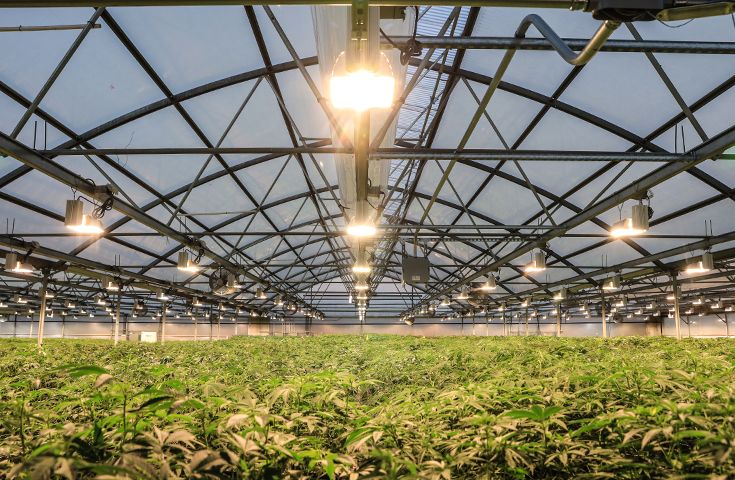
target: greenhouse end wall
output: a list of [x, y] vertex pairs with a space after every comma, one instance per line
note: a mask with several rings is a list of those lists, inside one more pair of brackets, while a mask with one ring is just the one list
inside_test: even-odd
[[[458, 335], [503, 336], [503, 323], [497, 319], [486, 322], [484, 317], [462, 321], [441, 322], [437, 320], [419, 319], [412, 327], [393, 318], [370, 319], [370, 323], [361, 325], [356, 318], [344, 318], [337, 321], [315, 321], [307, 326], [301, 318], [291, 322], [271, 322], [269, 329], [261, 329], [261, 333], [277, 336], [298, 336], [306, 334], [363, 334], [368, 333], [431, 336]], [[78, 338], [113, 339], [115, 325], [113, 317], [101, 317], [72, 320], [55, 317], [45, 319], [44, 338]], [[680, 328], [682, 337], [714, 338], [735, 335], [735, 330], [717, 316], [689, 317], [683, 316]], [[630, 321], [621, 323], [608, 323], [609, 336], [676, 336], [675, 320], [666, 318], [661, 322]], [[196, 340], [225, 339], [235, 335], [253, 335], [246, 318], [236, 321], [224, 321], [219, 324], [199, 321], [196, 327]], [[12, 315], [0, 324], [0, 338], [36, 338], [38, 333], [38, 316], [32, 319], [19, 315], [17, 319]], [[562, 324], [562, 337], [602, 337], [602, 325], [600, 319], [590, 318], [583, 321], [576, 319]], [[162, 323], [158, 320], [136, 318], [135, 321], [121, 321], [119, 326], [120, 340], [132, 340], [140, 332], [157, 332], [157, 338], [161, 338]], [[187, 319], [169, 319], [166, 323], [166, 341], [194, 340], [195, 328], [194, 321]], [[556, 336], [556, 323], [529, 323], [528, 335]], [[505, 333], [511, 336], [526, 335], [526, 322], [506, 322]]]

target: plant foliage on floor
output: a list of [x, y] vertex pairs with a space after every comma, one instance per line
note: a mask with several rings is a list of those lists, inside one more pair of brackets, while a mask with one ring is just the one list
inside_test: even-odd
[[108, 341], [48, 340], [40, 350], [30, 340], [0, 339], [0, 479], [97, 478], [163, 479], [186, 478], [420, 478], [431, 479], [620, 478], [735, 478], [735, 352], [732, 341], [626, 337], [611, 339], [457, 337], [423, 338], [371, 334], [367, 336], [323, 336], [312, 338], [239, 338], [215, 342], [154, 344], [125, 342], [115, 347]]

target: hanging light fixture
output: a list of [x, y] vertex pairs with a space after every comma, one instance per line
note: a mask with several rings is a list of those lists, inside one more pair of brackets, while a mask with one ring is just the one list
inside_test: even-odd
[[357, 255], [357, 260], [353, 268], [353, 272], [358, 273], [369, 273], [371, 270], [367, 260], [367, 252], [364, 250], [360, 250]]
[[[681, 287], [679, 286], [677, 286], [675, 290], [676, 292], [676, 296], [677, 298], [681, 298]], [[667, 300], [675, 300], [675, 295], [672, 291], [672, 293], [666, 296]]]
[[193, 297], [192, 305], [195, 307], [201, 307], [202, 305], [202, 304], [198, 299], [198, 297]]
[[647, 231], [649, 227], [649, 207], [642, 204], [632, 206], [632, 216], [615, 223], [611, 230], [611, 234], [616, 237], [629, 236], [638, 235]]
[[24, 297], [17, 293], [15, 294], [14, 295], [14, 303], [21, 304], [26, 304], [27, 302], [27, 301]]
[[18, 258], [17, 253], [13, 252], [7, 252], [5, 258], [5, 264], [4, 269], [7, 271], [11, 271], [15, 273], [32, 273], [35, 271], [32, 265], [26, 262], [24, 256], [24, 259], [19, 261]]
[[620, 276], [617, 275], [604, 282], [602, 289], [604, 290], [611, 291], [617, 290], [620, 288], [621, 282]]
[[356, 204], [355, 214], [352, 218], [348, 227], [347, 233], [354, 236], [362, 237], [375, 235], [376, 229], [373, 221], [369, 213], [367, 201], [358, 201]]
[[163, 290], [162, 288], [157, 288], [156, 291], [156, 298], [160, 300], [168, 300], [169, 297], [166, 294]]
[[106, 305], [106, 301], [99, 295], [96, 295], [95, 298], [95, 303], [99, 305]]
[[[340, 54], [335, 63], [330, 80], [331, 99], [335, 108], [340, 109], [348, 108], [358, 111], [374, 108], [388, 108], [392, 106], [395, 87], [395, 81], [390, 63], [386, 55], [379, 50], [379, 45], [376, 41], [379, 37], [379, 10], [366, 8], [352, 8], [352, 28], [347, 51]], [[373, 40], [372, 44], [368, 41], [371, 36]]]
[[79, 233], [90, 234], [97, 234], [104, 233], [104, 229], [102, 223], [98, 217], [83, 214], [83, 204], [82, 200], [74, 199], [66, 201], [65, 225], [70, 229]]
[[450, 305], [450, 300], [448, 296], [444, 296], [440, 304], [441, 306], [446, 307]]
[[528, 307], [529, 304], [528, 299], [524, 297], [520, 305], [522, 307]]
[[456, 298], [459, 300], [466, 300], [469, 296], [469, 291], [467, 287], [465, 286], [464, 288], [463, 286], [458, 297]]
[[102, 279], [102, 288], [109, 291], [115, 291], [119, 290], [119, 284], [113, 281], [111, 277], [104, 275]]
[[553, 299], [557, 301], [565, 300], [567, 297], [567, 289], [563, 288], [562, 288], [554, 295]]
[[694, 305], [703, 305], [706, 301], [705, 297], [703, 296], [699, 296], [691, 303]]
[[178, 253], [178, 259], [177, 266], [179, 270], [192, 273], [198, 272], [199, 268], [196, 261], [189, 259], [189, 251], [182, 251]]
[[483, 279], [484, 281], [481, 287], [479, 288], [483, 291], [491, 291], [496, 289], [497, 288], [496, 279], [493, 274], [487, 277], [487, 278]]
[[[330, 83], [332, 102], [337, 109], [348, 108], [360, 111], [372, 108], [388, 108], [392, 105], [395, 86], [395, 80], [392, 75], [381, 74], [363, 70], [337, 75], [333, 74]], [[390, 66], [386, 56], [381, 51], [381, 69], [385, 72], [390, 72]], [[338, 58], [335, 68], [335, 73], [338, 69], [344, 54]]]
[[263, 290], [264, 289], [260, 286], [259, 285], [256, 289], [255, 299], [267, 299], [267, 297]]
[[356, 298], [359, 300], [366, 300], [368, 297], [367, 292], [363, 291], [357, 293]]
[[686, 273], [700, 273], [707, 272], [714, 269], [714, 264], [713, 257], [711, 253], [704, 253], [699, 261], [693, 262], [687, 265], [686, 269]]
[[504, 302], [502, 302], [500, 306], [499, 306], [497, 310], [500, 312], [502, 312], [506, 310], [506, 303]]
[[536, 252], [533, 256], [534, 260], [526, 265], [524, 269], [525, 273], [531, 273], [544, 271], [546, 268], [546, 260], [544, 252]]
[[357, 290], [367, 290], [369, 287], [367, 283], [363, 278], [362, 280], [360, 280], [356, 283], [355, 288]]

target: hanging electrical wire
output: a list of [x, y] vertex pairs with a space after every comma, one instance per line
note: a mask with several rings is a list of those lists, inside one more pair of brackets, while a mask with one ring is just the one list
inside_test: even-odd
[[400, 61], [402, 65], [407, 65], [411, 57], [421, 56], [423, 49], [421, 42], [416, 40], [419, 15], [419, 9], [418, 5], [413, 7], [416, 11], [413, 34], [412, 33], [412, 38], [407, 41], [405, 46], [402, 47], [397, 45], [381, 28], [380, 31], [381, 35], [397, 49], [401, 52]]

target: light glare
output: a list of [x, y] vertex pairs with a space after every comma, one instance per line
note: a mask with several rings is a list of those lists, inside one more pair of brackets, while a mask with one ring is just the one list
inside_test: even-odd
[[381, 76], [364, 70], [360, 70], [341, 76], [332, 76], [330, 80], [331, 96], [334, 107], [340, 109], [349, 108], [360, 111], [372, 108], [388, 108], [392, 106], [395, 81], [392, 76]]

